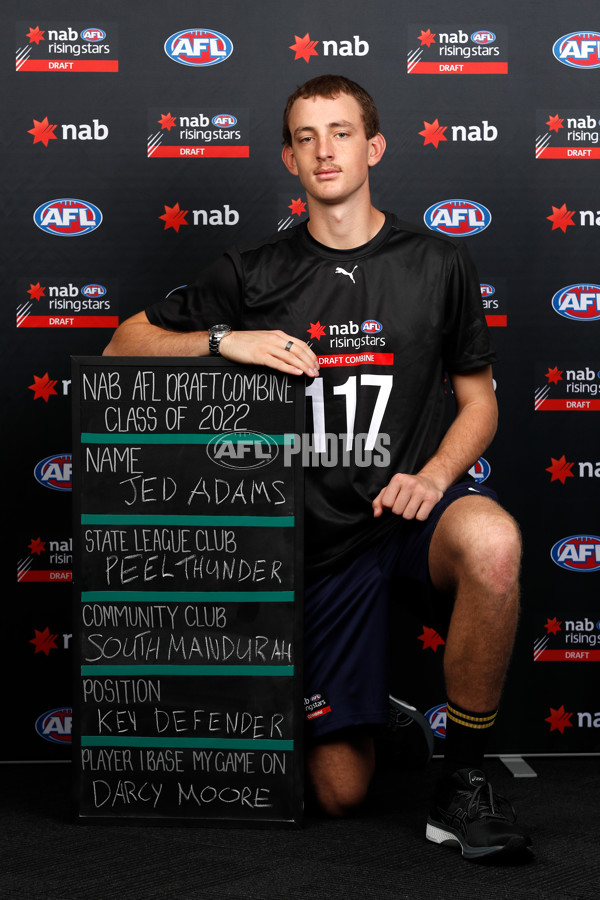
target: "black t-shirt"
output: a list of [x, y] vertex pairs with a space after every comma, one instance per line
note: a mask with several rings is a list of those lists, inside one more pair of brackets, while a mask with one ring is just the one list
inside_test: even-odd
[[307, 381], [307, 442], [316, 452], [307, 456], [306, 479], [306, 563], [311, 575], [320, 575], [374, 542], [381, 530], [390, 526], [391, 516], [373, 518], [371, 502], [395, 472], [416, 473], [436, 451], [445, 430], [445, 373], [464, 373], [487, 365], [495, 360], [484, 317], [478, 278], [464, 242], [439, 236], [387, 214], [384, 226], [368, 244], [349, 250], [334, 250], [316, 242], [304, 224], [242, 248], [234, 248], [204, 270], [193, 284], [177, 290], [145, 311], [151, 323], [173, 331], [204, 330], [222, 321], [237, 329], [279, 329], [310, 343], [320, 362], [320, 377]]

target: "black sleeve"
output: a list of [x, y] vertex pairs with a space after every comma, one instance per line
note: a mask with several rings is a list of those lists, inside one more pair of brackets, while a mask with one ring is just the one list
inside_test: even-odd
[[207, 329], [216, 324], [227, 324], [234, 328], [240, 327], [243, 295], [241, 267], [239, 263], [239, 255], [233, 249], [205, 268], [191, 284], [176, 288], [162, 300], [145, 309], [149, 322], [170, 331], [188, 332]]
[[495, 362], [497, 358], [492, 346], [483, 308], [479, 279], [473, 262], [464, 244], [460, 244], [456, 249], [451, 261], [446, 294], [446, 316], [444, 329], [443, 350], [444, 363], [447, 371], [460, 373], [482, 367]]

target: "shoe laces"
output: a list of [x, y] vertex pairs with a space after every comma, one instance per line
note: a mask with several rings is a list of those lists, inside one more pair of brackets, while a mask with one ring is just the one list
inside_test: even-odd
[[[515, 822], [516, 816], [513, 808], [508, 800], [500, 795], [494, 793], [490, 784], [486, 783], [478, 786], [471, 794], [467, 808], [467, 815], [469, 819], [488, 817]], [[506, 815], [508, 811], [511, 815]]]

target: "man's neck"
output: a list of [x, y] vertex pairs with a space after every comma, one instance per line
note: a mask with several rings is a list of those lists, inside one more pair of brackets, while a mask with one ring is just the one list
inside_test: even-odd
[[346, 250], [361, 246], [369, 242], [380, 231], [385, 221], [385, 215], [370, 204], [366, 209], [357, 210], [334, 205], [330, 206], [315, 203], [311, 203], [309, 197], [309, 215], [308, 230], [312, 237], [320, 243], [333, 249]]

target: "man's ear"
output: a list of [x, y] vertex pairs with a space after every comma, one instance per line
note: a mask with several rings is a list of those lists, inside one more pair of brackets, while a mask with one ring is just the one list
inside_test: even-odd
[[290, 173], [297, 176], [298, 174], [295, 158], [292, 148], [289, 144], [285, 144], [282, 150], [282, 159], [284, 164]]
[[386, 149], [386, 142], [384, 136], [378, 132], [374, 137], [369, 140], [369, 154], [368, 165], [372, 167], [379, 163]]

